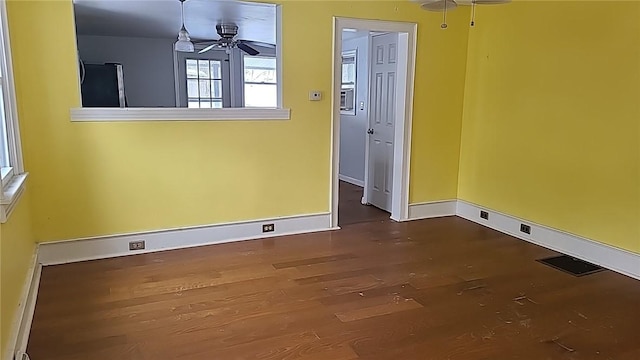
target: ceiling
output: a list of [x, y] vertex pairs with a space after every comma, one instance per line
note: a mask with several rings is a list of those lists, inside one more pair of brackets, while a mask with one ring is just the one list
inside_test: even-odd
[[[181, 25], [180, 4], [179, 0], [74, 0], [77, 33], [81, 35], [92, 35], [161, 38], [176, 38]], [[188, 0], [184, 3], [185, 13], [185, 25], [193, 40], [210, 40], [219, 38], [214, 26], [221, 22], [237, 24], [239, 28], [238, 38], [272, 44], [276, 44], [276, 6], [272, 4], [244, 2], [232, 0]]]

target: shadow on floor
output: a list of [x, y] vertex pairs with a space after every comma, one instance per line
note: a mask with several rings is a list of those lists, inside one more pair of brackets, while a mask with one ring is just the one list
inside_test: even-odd
[[340, 180], [339, 187], [339, 196], [338, 225], [343, 226], [360, 223], [376, 221], [389, 221], [390, 214], [382, 210], [370, 205], [363, 205], [361, 202], [363, 192], [363, 188]]

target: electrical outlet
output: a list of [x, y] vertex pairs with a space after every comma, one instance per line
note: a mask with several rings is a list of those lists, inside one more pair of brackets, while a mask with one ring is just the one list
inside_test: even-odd
[[135, 241], [129, 242], [129, 249], [130, 251], [137, 250], [141, 250], [145, 249], [145, 241], [143, 240], [138, 240], [140, 241]]
[[275, 225], [273, 224], [263, 224], [262, 227], [262, 231], [263, 233], [270, 232], [274, 232], [275, 230]]
[[489, 219], [489, 213], [486, 211], [482, 211], [481, 209], [480, 214], [480, 218], [487, 220]]
[[531, 234], [531, 228], [530, 226], [525, 224], [521, 224], [520, 229], [520, 231], [527, 234]]

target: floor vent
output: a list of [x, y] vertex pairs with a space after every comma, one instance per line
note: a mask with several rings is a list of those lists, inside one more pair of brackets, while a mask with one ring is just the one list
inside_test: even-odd
[[536, 260], [542, 263], [557, 269], [575, 276], [583, 276], [595, 273], [601, 271], [606, 270], [601, 267], [567, 255], [562, 255], [558, 256]]

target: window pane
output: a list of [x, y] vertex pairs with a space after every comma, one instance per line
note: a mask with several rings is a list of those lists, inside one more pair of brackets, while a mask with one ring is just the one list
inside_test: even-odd
[[186, 70], [187, 78], [197, 78], [198, 74], [197, 65], [197, 60], [190, 59], [186, 59]]
[[210, 64], [211, 78], [216, 79], [220, 79], [222, 78], [221, 73], [221, 62], [219, 61], [211, 61]]
[[277, 107], [277, 85], [273, 84], [245, 84], [245, 107]]
[[199, 91], [200, 89], [199, 97], [202, 98], [210, 98], [211, 96], [211, 90], [210, 86], [211, 81], [209, 80], [199, 80]]
[[209, 61], [207, 60], [198, 60], [199, 76], [201, 78], [207, 79], [210, 78], [209, 65]]
[[212, 83], [212, 88], [213, 92], [211, 97], [216, 98], [222, 98], [222, 80], [213, 80]]
[[6, 120], [4, 104], [4, 99], [2, 89], [0, 85], [0, 167], [8, 167], [12, 165], [9, 162], [9, 158], [8, 143], [6, 125]]
[[277, 82], [276, 65], [276, 58], [244, 56], [244, 72], [245, 82], [264, 83], [269, 83], [274, 84]]
[[355, 84], [356, 76], [356, 67], [354, 63], [345, 64], [347, 63], [343, 64], [342, 65], [342, 83]]
[[198, 86], [198, 80], [194, 79], [188, 79], [187, 82], [187, 96], [191, 98], [191, 97], [195, 98], [199, 97]]
[[191, 108], [201, 108], [222, 107], [222, 93], [223, 89], [222, 72], [222, 62], [218, 60], [207, 60], [187, 59], [187, 66], [191, 66], [191, 71], [195, 71], [193, 78], [187, 78], [187, 106]]
[[276, 58], [272, 57], [256, 56], [245, 56], [244, 58], [245, 68], [252, 69], [271, 69], [276, 70]]

